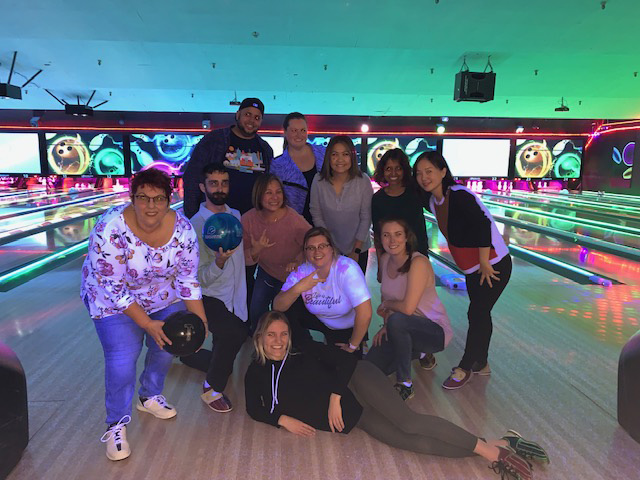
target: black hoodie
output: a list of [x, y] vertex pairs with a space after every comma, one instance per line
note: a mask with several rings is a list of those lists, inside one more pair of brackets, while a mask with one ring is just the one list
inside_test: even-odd
[[283, 361], [267, 361], [265, 365], [260, 365], [257, 361], [253, 361], [247, 371], [245, 378], [245, 391], [247, 412], [254, 420], [277, 426], [280, 415], [287, 415], [303, 422], [319, 430], [330, 431], [328, 420], [329, 397], [333, 393], [341, 395], [342, 414], [345, 427], [341, 433], [347, 433], [358, 423], [363, 409], [347, 386], [354, 371], [357, 361], [356, 357], [334, 346], [329, 346], [315, 342], [309, 342], [297, 353], [290, 352]]

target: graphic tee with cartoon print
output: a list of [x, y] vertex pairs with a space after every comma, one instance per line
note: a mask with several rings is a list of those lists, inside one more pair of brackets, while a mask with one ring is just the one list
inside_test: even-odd
[[230, 187], [229, 198], [227, 202], [229, 206], [238, 210], [242, 214], [254, 207], [252, 206], [251, 199], [253, 186], [258, 175], [266, 172], [263, 153], [260, 148], [260, 145], [256, 137], [249, 139], [244, 139], [237, 136], [232, 131], [230, 135], [230, 143], [227, 149], [223, 163], [230, 171]]

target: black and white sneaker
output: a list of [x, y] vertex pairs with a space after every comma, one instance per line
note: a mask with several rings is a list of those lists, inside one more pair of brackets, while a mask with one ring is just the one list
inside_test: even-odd
[[106, 455], [110, 460], [115, 461], [122, 460], [130, 456], [131, 450], [126, 438], [126, 425], [131, 421], [131, 417], [129, 415], [125, 415], [116, 423], [110, 426], [101, 438], [101, 442], [106, 443]]

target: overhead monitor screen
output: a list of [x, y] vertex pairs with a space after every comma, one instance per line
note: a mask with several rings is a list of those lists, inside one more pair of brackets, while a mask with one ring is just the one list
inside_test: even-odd
[[447, 162], [454, 177], [507, 177], [509, 172], [510, 144], [510, 139], [444, 139], [442, 153]]
[[551, 178], [556, 179], [579, 178], [581, 173], [583, 143], [581, 139], [520, 139], [516, 140], [514, 176], [525, 178]]
[[200, 134], [166, 133], [143, 134], [133, 133], [130, 137], [131, 161], [133, 174], [152, 167], [161, 170], [170, 175], [182, 175], [195, 147], [204, 135]]
[[45, 133], [47, 162], [50, 173], [60, 175], [93, 175], [97, 176], [108, 175], [125, 175], [123, 140], [123, 136], [119, 134], [105, 133], [57, 133], [49, 132]]
[[40, 174], [41, 172], [38, 133], [0, 133], [0, 173], [5, 174]]

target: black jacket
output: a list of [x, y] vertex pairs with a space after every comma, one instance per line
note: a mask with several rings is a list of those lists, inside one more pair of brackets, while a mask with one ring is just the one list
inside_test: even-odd
[[[448, 242], [452, 245], [463, 248], [476, 247], [492, 247], [492, 235], [491, 228], [493, 219], [485, 205], [466, 187], [457, 184], [449, 187], [449, 204], [447, 230]], [[435, 197], [431, 194], [427, 208], [435, 215]]]

